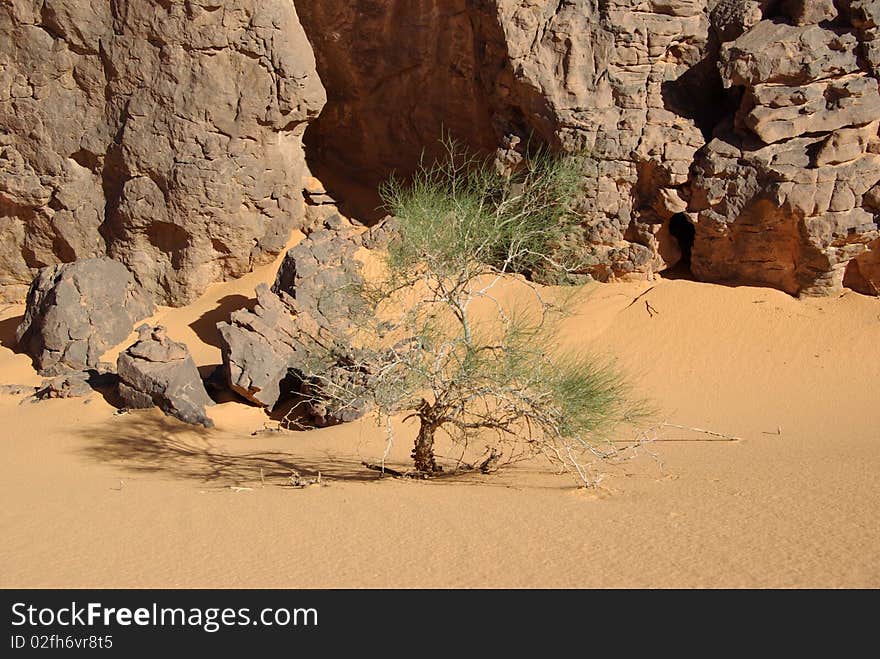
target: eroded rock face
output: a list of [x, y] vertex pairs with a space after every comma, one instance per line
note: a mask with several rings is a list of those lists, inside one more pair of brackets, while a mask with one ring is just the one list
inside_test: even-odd
[[11, 300], [22, 296], [38, 267], [106, 254], [125, 263], [157, 301], [178, 305], [194, 299], [211, 281], [238, 276], [279, 252], [301, 219], [302, 134], [308, 122], [318, 114], [326, 98], [293, 3], [287, 0], [233, 0], [221, 3], [194, 0], [89, 2], [85, 0], [9, 0], [0, 4], [0, 212], [0, 294]]
[[60, 374], [70, 370], [79, 371], [99, 367], [100, 356], [107, 350], [122, 341], [129, 335], [135, 322], [152, 314], [154, 309], [152, 301], [123, 264], [105, 257], [48, 267], [41, 270], [29, 289], [25, 315], [16, 332], [19, 347], [32, 357], [39, 372], [48, 375]]
[[463, 137], [476, 148], [493, 150], [496, 139], [481, 78], [482, 61], [477, 51], [479, 38], [469, 8], [471, 0], [409, 0], [405, 2], [378, 2], [374, 0], [304, 0], [296, 5], [318, 60], [318, 70], [330, 97], [327, 107], [306, 135], [313, 171], [343, 199], [353, 201], [360, 216], [372, 216], [380, 202], [375, 190], [393, 170], [404, 177], [412, 172], [424, 151], [429, 160], [441, 150], [438, 141], [444, 132]]
[[567, 238], [566, 249], [580, 249], [587, 273], [601, 280], [650, 276], [687, 256], [669, 226], [676, 215], [697, 224], [692, 261], [696, 278], [776, 286], [793, 294], [833, 292], [846, 280], [865, 293], [872, 290], [863, 273], [875, 270], [876, 214], [861, 199], [877, 181], [875, 156], [880, 105], [876, 75], [880, 58], [876, 2], [817, 0], [648, 0], [541, 2], [534, 0], [421, 0], [409, 3], [319, 0], [299, 4], [321, 71], [331, 90], [328, 108], [307, 136], [316, 166], [371, 186], [393, 171], [404, 174], [416, 167], [423, 147], [430, 158], [442, 127], [477, 151], [507, 156], [534, 143], [587, 154], [592, 173], [586, 182], [583, 229]]
[[841, 18], [842, 26], [813, 23], [837, 16], [837, 10], [822, 2], [787, 6], [788, 20], [764, 20], [720, 48], [719, 67], [725, 87], [742, 90], [742, 100], [735, 115], [716, 129], [715, 136], [697, 156], [693, 167], [690, 208], [697, 222], [691, 269], [699, 279], [774, 286], [792, 294], [825, 294], [837, 292], [844, 284], [865, 293], [876, 294], [878, 217], [873, 191], [880, 177], [880, 96], [876, 77], [863, 53], [870, 53], [874, 44], [873, 23], [861, 9]]
[[[18, 300], [38, 267], [106, 254], [125, 263], [155, 300], [178, 305], [191, 300], [212, 281], [242, 274], [279, 251], [293, 227], [310, 230], [330, 218], [336, 200], [372, 220], [382, 215], [375, 186], [393, 173], [405, 176], [438, 153], [443, 132], [498, 162], [514, 162], [534, 146], [585, 154], [589, 167], [582, 206], [584, 225], [567, 238], [563, 249], [579, 251], [584, 273], [601, 280], [650, 276], [689, 256], [697, 279], [776, 286], [793, 294], [835, 292], [842, 284], [870, 294], [877, 290], [877, 211], [870, 192], [878, 181], [880, 13], [874, 0], [568, 0], [560, 3], [541, 0], [267, 0], [137, 2], [133, 0], [3, 0], [0, 11], [0, 295]], [[312, 168], [328, 189], [308, 183], [309, 216], [302, 212], [303, 138]], [[671, 227], [684, 217], [695, 225], [692, 254]]]
[[[522, 109], [517, 113], [529, 119], [528, 129], [554, 147], [568, 151], [585, 150], [595, 168], [586, 185], [585, 221], [582, 233], [571, 238], [584, 246], [585, 271], [600, 280], [649, 275], [674, 264], [682, 257], [676, 242], [669, 237], [669, 220], [686, 206], [688, 171], [695, 151], [705, 143], [701, 129], [713, 124], [724, 103], [712, 64], [705, 2], [701, 0], [588, 2], [546, 3], [499, 0], [494, 3], [511, 65], [496, 84], [495, 99], [513, 96]], [[698, 105], [690, 102], [697, 93], [703, 101]], [[536, 93], [544, 104], [542, 109], [535, 99]]]
[[205, 408], [214, 404], [205, 389], [197, 368], [185, 344], [171, 340], [162, 326], [153, 327], [144, 324], [138, 328], [139, 339], [118, 356], [117, 363], [118, 383], [120, 397], [127, 407], [137, 409], [157, 406], [167, 414], [191, 424], [213, 427], [213, 421], [207, 416]]
[[[443, 130], [481, 153], [546, 144], [555, 150], [587, 151], [592, 169], [583, 210], [587, 219], [582, 234], [571, 238], [583, 248], [588, 273], [603, 280], [662, 269], [681, 258], [674, 241], [668, 239], [667, 221], [686, 206], [684, 195], [693, 154], [705, 142], [699, 124], [710, 122], [721, 86], [707, 56], [709, 24], [704, 0], [653, 1], [617, 0], [607, 3], [579, 0], [560, 3], [514, 0], [422, 0], [406, 3], [378, 3], [371, 0], [315, 0], [297, 5], [318, 58], [318, 68], [331, 94], [326, 110], [308, 134], [314, 168], [332, 188], [336, 171], [369, 187], [395, 171], [403, 176], [417, 166], [423, 149], [428, 159], [437, 152]], [[685, 102], [693, 92], [705, 100], [696, 106]]]

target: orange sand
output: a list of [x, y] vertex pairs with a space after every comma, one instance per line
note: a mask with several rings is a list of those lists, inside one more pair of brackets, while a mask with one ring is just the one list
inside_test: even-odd
[[[380, 481], [360, 463], [382, 456], [383, 434], [369, 421], [306, 433], [254, 432], [273, 424], [261, 410], [233, 401], [210, 409], [218, 428], [199, 432], [153, 410], [117, 416], [101, 396], [30, 404], [18, 396], [0, 395], [0, 531], [0, 587], [446, 587], [880, 586], [880, 300], [849, 293], [840, 298], [796, 300], [774, 290], [665, 281], [593, 286], [566, 327], [565, 339], [617, 357], [670, 422], [741, 436], [742, 442], [665, 441], [652, 444], [657, 460], [646, 456], [610, 469], [598, 490], [576, 490], [570, 477], [545, 473], [539, 465], [523, 465], [500, 475], [462, 477], [438, 482]], [[254, 284], [272, 277], [273, 265], [240, 280], [216, 285], [191, 307], [161, 310], [153, 319], [168, 326], [170, 336], [187, 343], [201, 367], [220, 362], [213, 323], [252, 298]], [[13, 332], [23, 308], [18, 304], [0, 312], [0, 383], [39, 384], [28, 358], [12, 351]], [[297, 490], [284, 485], [293, 469], [310, 476], [320, 470], [326, 486]], [[660, 439], [712, 439], [705, 435], [666, 428]], [[404, 465], [409, 448], [400, 440], [391, 461]], [[645, 299], [658, 314], [648, 315]]]

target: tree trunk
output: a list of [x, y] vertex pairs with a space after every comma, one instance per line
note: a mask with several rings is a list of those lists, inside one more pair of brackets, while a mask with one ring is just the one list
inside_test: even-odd
[[436, 464], [433, 449], [434, 439], [434, 435], [436, 428], [430, 421], [420, 416], [421, 422], [419, 432], [412, 453], [415, 467], [418, 471], [428, 473], [434, 473], [440, 471]]

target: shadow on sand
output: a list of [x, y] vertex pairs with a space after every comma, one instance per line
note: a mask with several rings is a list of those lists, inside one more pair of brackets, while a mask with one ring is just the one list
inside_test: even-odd
[[[221, 487], [235, 486], [245, 484], [288, 485], [291, 475], [298, 475], [304, 478], [317, 476], [318, 472], [329, 479], [351, 481], [376, 481], [377, 475], [365, 470], [358, 460], [328, 457], [320, 462], [314, 459], [298, 459], [287, 453], [274, 451], [229, 451], [212, 443], [212, 431], [184, 424], [175, 420], [137, 412], [133, 412], [114, 418], [111, 422], [78, 431], [91, 443], [80, 452], [91, 459], [104, 463], [113, 463], [135, 473], [162, 474], [178, 478], [195, 480]], [[292, 446], [296, 436], [291, 435]]]
[[21, 352], [18, 348], [15, 332], [18, 326], [23, 320], [23, 316], [16, 316], [0, 320], [0, 346], [7, 348], [15, 352]]
[[219, 322], [228, 321], [230, 313], [236, 310], [244, 308], [251, 309], [256, 302], [255, 298], [237, 294], [225, 296], [219, 300], [215, 308], [207, 312], [189, 325], [196, 335], [205, 343], [215, 347], [220, 347], [220, 335], [215, 325]]

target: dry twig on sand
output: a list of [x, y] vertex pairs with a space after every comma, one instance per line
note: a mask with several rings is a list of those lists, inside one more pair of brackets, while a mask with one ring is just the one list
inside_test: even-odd
[[[659, 430], [665, 427], [689, 431], [703, 434], [711, 436], [702, 438], [666, 438], [654, 437], [648, 438], [647, 433], [644, 433], [641, 442], [647, 444], [670, 442], [735, 442], [742, 441], [741, 437], [726, 434], [715, 431], [665, 422], [663, 422], [652, 430]], [[611, 443], [632, 443], [633, 440], [625, 439], [627, 440], [611, 440]]]
[[[741, 441], [742, 438], [710, 430], [699, 428], [680, 425], [667, 422], [663, 422], [659, 427], [668, 427], [700, 433], [720, 438], [726, 441]], [[691, 441], [717, 441], [719, 440], [693, 439]], [[689, 441], [687, 440], [678, 440], [681, 441]]]
[[653, 285], [638, 295], [634, 298], [632, 300], [623, 310], [627, 309], [631, 307], [640, 299], [656, 288], [656, 285]]

